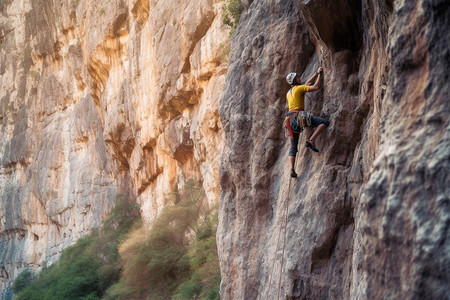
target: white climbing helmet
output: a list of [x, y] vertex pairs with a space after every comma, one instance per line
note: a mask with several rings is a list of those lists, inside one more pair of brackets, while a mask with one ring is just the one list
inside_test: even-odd
[[286, 76], [286, 80], [288, 84], [293, 85], [295, 77], [296, 77], [297, 73], [293, 72], [290, 73]]

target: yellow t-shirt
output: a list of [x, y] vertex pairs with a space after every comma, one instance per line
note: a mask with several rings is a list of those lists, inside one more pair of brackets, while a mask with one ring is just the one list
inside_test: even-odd
[[304, 110], [304, 94], [309, 91], [309, 86], [305, 85], [295, 85], [288, 91], [287, 95], [286, 95], [289, 107], [289, 111], [296, 109], [300, 109]]

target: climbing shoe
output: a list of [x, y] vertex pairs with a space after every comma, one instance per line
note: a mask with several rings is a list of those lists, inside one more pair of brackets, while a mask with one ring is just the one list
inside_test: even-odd
[[311, 143], [309, 142], [314, 142], [313, 140], [310, 140], [306, 141], [306, 142], [305, 146], [311, 149], [315, 152], [319, 152], [319, 150]]
[[290, 176], [294, 178], [298, 177], [297, 176], [297, 174], [294, 169], [291, 169]]

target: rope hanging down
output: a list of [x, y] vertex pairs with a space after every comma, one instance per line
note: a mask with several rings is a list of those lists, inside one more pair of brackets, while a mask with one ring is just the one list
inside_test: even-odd
[[[287, 197], [285, 201], [284, 208], [284, 235], [282, 253], [282, 258], [280, 268], [280, 273], [279, 277], [277, 295], [277, 300], [280, 296], [281, 284], [281, 280], [284, 262], [284, 258], [286, 242], [287, 233], [288, 213], [289, 209], [290, 189], [292, 177], [289, 180]], [[269, 282], [267, 288], [266, 300], [269, 300], [269, 295], [273, 272], [274, 270], [280, 239], [282, 226], [280, 226], [280, 230], [279, 228], [277, 243], [275, 251], [275, 257], [272, 265], [271, 272], [269, 278]], [[321, 55], [319, 58], [319, 65], [322, 65], [321, 57], [323, 57], [323, 51], [321, 48]], [[311, 102], [311, 99], [305, 94], [305, 95]]]
[[[277, 298], [278, 300], [280, 295], [281, 281], [282, 273], [284, 261], [285, 248], [286, 242], [287, 232], [288, 214], [289, 208], [290, 190], [291, 182], [292, 178], [290, 176], [288, 187], [288, 192], [287, 197], [284, 204], [284, 236], [282, 252], [282, 258], [280, 268], [280, 272], [278, 284]], [[273, 273], [275, 265], [276, 257], [278, 250], [281, 234], [281, 230], [283, 226], [280, 226], [280, 228], [278, 232], [278, 236], [277, 243], [275, 251], [275, 257], [272, 265], [271, 272], [269, 278], [269, 283], [267, 288], [267, 292], [266, 299], [267, 300], [269, 299], [269, 295], [272, 278]]]

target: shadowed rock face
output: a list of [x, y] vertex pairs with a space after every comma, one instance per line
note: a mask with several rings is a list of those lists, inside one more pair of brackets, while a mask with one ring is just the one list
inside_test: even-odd
[[[246, 7], [232, 41], [229, 70], [220, 107], [225, 140], [220, 169], [221, 198], [218, 243], [222, 274], [221, 295], [223, 299], [313, 299], [442, 299], [448, 296], [450, 265], [449, 237], [450, 211], [450, 168], [449, 79], [449, 7], [442, 1], [253, 1]], [[287, 107], [285, 95], [289, 88], [285, 81], [286, 74], [294, 70], [303, 74], [302, 81], [307, 80], [320, 65], [324, 67], [324, 82], [321, 91], [308, 94], [305, 108], [313, 114], [328, 118], [332, 125], [317, 139], [318, 155], [304, 148], [304, 140], [313, 133], [311, 128], [302, 133], [296, 163], [297, 179], [290, 180], [287, 156], [289, 143], [283, 132], [282, 123]], [[286, 206], [288, 205], [287, 239], [283, 246]]]
[[35, 0], [29, 1], [1, 1], [0, 6], [0, 284], [0, 299], [10, 298], [9, 283], [25, 268], [39, 269], [44, 260], [51, 263], [57, 259], [63, 249], [98, 225], [109, 210], [117, 193], [125, 194], [141, 204], [143, 218], [150, 223], [162, 208], [166, 194], [192, 178], [202, 183], [210, 204], [217, 203], [219, 196], [218, 161], [222, 146], [222, 126], [218, 115], [219, 98], [224, 84], [227, 68], [224, 51], [229, 45], [229, 31], [221, 21], [222, 2], [214, 0], [190, 1], [107, 0], [103, 1], [60, 1]]

